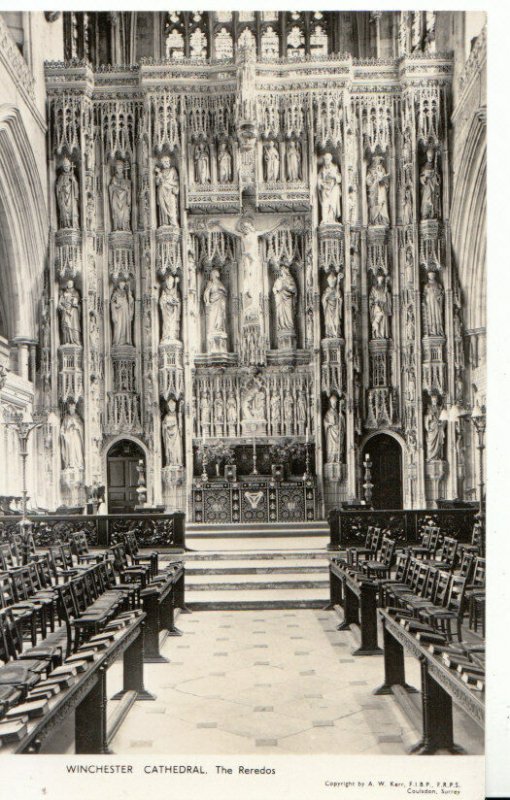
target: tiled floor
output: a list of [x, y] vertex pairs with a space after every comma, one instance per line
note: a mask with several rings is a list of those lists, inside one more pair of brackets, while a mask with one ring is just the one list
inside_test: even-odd
[[[156, 754], [189, 753], [231, 754], [272, 753], [403, 754], [419, 737], [391, 696], [374, 697], [371, 691], [383, 682], [383, 657], [351, 657], [354, 641], [350, 632], [336, 632], [338, 618], [334, 612], [310, 610], [282, 611], [278, 610], [244, 611], [205, 611], [179, 617], [178, 624], [184, 634], [182, 638], [168, 638], [161, 651], [171, 660], [169, 664], [145, 665], [146, 687], [157, 695], [156, 702], [136, 702], [112, 743], [112, 750], [119, 754], [152, 753]], [[471, 753], [482, 753], [482, 737], [475, 725], [462, 715], [455, 718], [456, 740]], [[408, 681], [419, 687], [419, 671], [413, 658], [406, 664]]]

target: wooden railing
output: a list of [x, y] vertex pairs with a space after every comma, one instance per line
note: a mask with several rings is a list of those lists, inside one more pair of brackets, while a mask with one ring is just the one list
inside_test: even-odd
[[[107, 547], [115, 543], [118, 535], [129, 530], [135, 529], [140, 547], [159, 547], [185, 549], [185, 515], [181, 511], [171, 514], [129, 514], [90, 516], [86, 515], [32, 515], [28, 517], [33, 524], [33, 533], [35, 545], [41, 547], [68, 541], [70, 534], [76, 532], [85, 532], [90, 547]], [[19, 515], [0, 517], [0, 541], [8, 539], [10, 534], [18, 532]]]
[[473, 508], [451, 509], [375, 510], [350, 510], [332, 509], [328, 516], [330, 531], [330, 550], [338, 550], [351, 545], [364, 544], [367, 528], [371, 525], [391, 531], [391, 536], [399, 543], [413, 543], [418, 541], [422, 530], [427, 525], [438, 525], [442, 533], [455, 538], [460, 542], [470, 542], [477, 509]]

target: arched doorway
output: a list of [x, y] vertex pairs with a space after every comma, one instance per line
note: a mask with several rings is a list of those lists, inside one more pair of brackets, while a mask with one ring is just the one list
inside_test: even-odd
[[402, 466], [402, 451], [399, 442], [394, 438], [386, 434], [378, 434], [367, 440], [362, 453], [363, 461], [367, 452], [372, 463], [372, 481], [373, 485], [372, 504], [375, 509], [399, 509], [403, 507]]
[[145, 456], [141, 447], [131, 440], [122, 440], [115, 443], [110, 449], [107, 455], [107, 476], [108, 510], [109, 514], [122, 513], [132, 513], [138, 501], [138, 496], [136, 490], [138, 479], [137, 464], [142, 460], [145, 468]]

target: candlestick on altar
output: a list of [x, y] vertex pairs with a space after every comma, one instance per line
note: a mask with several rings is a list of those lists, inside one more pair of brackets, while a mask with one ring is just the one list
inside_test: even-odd
[[202, 473], [201, 478], [203, 483], [207, 482], [208, 478], [206, 467], [206, 441], [205, 430], [203, 430], [202, 447]]
[[252, 475], [257, 475], [258, 473], [256, 461], [256, 441], [254, 436], [253, 438], [253, 450], [252, 454], [253, 464]]

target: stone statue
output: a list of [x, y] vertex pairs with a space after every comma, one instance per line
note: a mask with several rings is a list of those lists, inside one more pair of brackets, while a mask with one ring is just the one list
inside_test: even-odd
[[434, 393], [431, 397], [431, 401], [424, 418], [424, 423], [426, 438], [426, 461], [441, 460], [443, 455], [443, 448], [445, 435], [444, 430], [445, 423], [440, 420], [440, 410], [437, 401], [437, 397]]
[[266, 146], [264, 150], [265, 176], [266, 182], [278, 182], [280, 166], [280, 157], [279, 152], [275, 145], [275, 143], [272, 139]]
[[122, 159], [118, 159], [115, 163], [115, 172], [109, 184], [109, 192], [112, 222], [112, 231], [129, 231], [131, 227], [131, 181], [125, 177], [125, 164]]
[[218, 333], [226, 336], [227, 332], [226, 324], [227, 302], [227, 290], [221, 281], [220, 272], [216, 267], [211, 272], [209, 280], [204, 291], [203, 297], [206, 310], [206, 323], [207, 337], [215, 337]]
[[294, 433], [294, 414], [293, 399], [291, 393], [287, 391], [284, 396], [283, 410], [283, 414], [285, 430], [285, 435], [289, 436]]
[[74, 286], [74, 282], [69, 280], [60, 295], [58, 307], [61, 317], [61, 324], [62, 344], [81, 345], [81, 327], [80, 304], [80, 296], [78, 291]]
[[430, 270], [427, 272], [428, 282], [424, 285], [422, 302], [423, 312], [423, 320], [424, 334], [431, 336], [444, 336], [443, 314], [444, 290], [437, 280], [436, 271]]
[[348, 203], [348, 220], [351, 225], [355, 224], [358, 220], [358, 191], [356, 178], [353, 167], [349, 165], [348, 170], [348, 180], [349, 184], [347, 201]]
[[325, 153], [323, 157], [323, 164], [318, 175], [318, 188], [319, 200], [321, 208], [321, 224], [325, 224], [336, 223], [341, 215], [341, 174], [339, 168], [334, 162], [330, 153]]
[[384, 165], [382, 156], [375, 155], [366, 177], [366, 181], [368, 197], [368, 212], [369, 224], [376, 225], [389, 225], [388, 197], [388, 183], [390, 175], [386, 171]]
[[237, 404], [236, 398], [233, 394], [229, 394], [227, 398], [226, 411], [227, 420], [227, 424], [229, 429], [229, 435], [235, 435], [236, 426], [238, 421]]
[[74, 166], [68, 157], [64, 157], [62, 161], [62, 171], [56, 182], [56, 192], [58, 211], [59, 224], [60, 228], [79, 228], [79, 191], [78, 182], [73, 173]]
[[171, 164], [171, 160], [168, 156], [164, 156], [161, 160], [161, 168], [156, 167], [155, 171], [156, 175], [157, 197], [157, 201], [159, 209], [160, 226], [171, 225], [175, 227], [179, 227], [177, 215], [178, 211], [179, 179], [177, 171]]
[[219, 392], [215, 394], [213, 404], [214, 421], [215, 425], [215, 432], [216, 436], [220, 436], [223, 434], [224, 414], [224, 409], [223, 400]]
[[276, 308], [276, 316], [277, 332], [289, 332], [294, 333], [295, 327], [294, 319], [297, 296], [297, 287], [288, 264], [284, 262], [281, 267], [279, 275], [273, 286]]
[[198, 184], [207, 184], [210, 180], [210, 176], [209, 153], [206, 143], [200, 142], [196, 145], [194, 154], [195, 168], [195, 179]]
[[201, 415], [202, 433], [203, 435], [205, 426], [209, 427], [210, 419], [210, 406], [209, 395], [207, 391], [205, 391], [202, 396], [201, 401]]
[[421, 200], [421, 220], [433, 219], [437, 219], [439, 214], [440, 196], [440, 176], [434, 162], [435, 152], [433, 148], [427, 148], [427, 160], [420, 170]]
[[172, 398], [168, 401], [167, 408], [167, 412], [164, 417], [161, 424], [165, 458], [165, 466], [183, 466], [183, 446], [176, 401]]
[[271, 395], [270, 405], [271, 413], [271, 418], [272, 432], [274, 436], [280, 434], [280, 429], [282, 417], [281, 400], [279, 393], [275, 392]]
[[286, 151], [287, 175], [287, 181], [292, 182], [299, 181], [300, 177], [300, 165], [301, 159], [299, 147], [295, 140], [291, 139], [287, 144]]
[[402, 219], [403, 224], [406, 225], [412, 224], [413, 220], [413, 211], [412, 190], [410, 186], [406, 186], [404, 192]]
[[219, 142], [217, 159], [218, 161], [218, 175], [220, 183], [229, 183], [232, 179], [232, 158], [228, 149], [227, 143], [224, 140]]
[[386, 339], [390, 338], [390, 330], [389, 319], [392, 313], [392, 304], [391, 295], [386, 284], [386, 277], [382, 274], [378, 274], [376, 280], [376, 284], [372, 286], [369, 297], [369, 304], [371, 323], [372, 339]]
[[132, 345], [132, 323], [134, 315], [134, 299], [129, 285], [125, 280], [121, 279], [114, 290], [111, 297], [111, 314], [113, 326], [113, 345]]
[[62, 462], [64, 469], [83, 469], [84, 463], [84, 433], [83, 422], [80, 417], [76, 412], [76, 404], [71, 400], [67, 407], [67, 411], [62, 418], [60, 429], [60, 442]]
[[326, 338], [339, 338], [341, 334], [342, 306], [342, 297], [340, 289], [338, 287], [338, 279], [334, 272], [329, 272], [327, 278], [328, 285], [322, 296], [322, 305], [324, 314], [325, 334]]
[[327, 463], [340, 463], [340, 420], [337, 408], [338, 400], [336, 395], [332, 394], [329, 399], [329, 407], [324, 416], [324, 428], [326, 444], [326, 459]]
[[162, 323], [161, 342], [180, 340], [181, 302], [179, 291], [177, 287], [179, 278], [171, 274], [169, 274], [163, 284], [159, 300], [159, 306], [161, 311]]
[[299, 391], [297, 399], [296, 408], [296, 413], [298, 429], [298, 435], [304, 435], [306, 429], [307, 417], [307, 411], [306, 400], [305, 395], [303, 391]]

